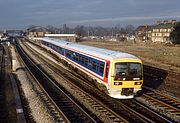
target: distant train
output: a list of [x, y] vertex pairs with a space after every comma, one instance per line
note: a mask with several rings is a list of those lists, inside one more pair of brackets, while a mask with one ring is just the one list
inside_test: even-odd
[[102, 91], [103, 91], [110, 96], [114, 98], [121, 99], [128, 99], [133, 98], [137, 91], [141, 90], [141, 87], [143, 83], [143, 77], [142, 62], [140, 59], [133, 55], [126, 53], [99, 48], [83, 45], [77, 43], [69, 42], [51, 38], [43, 38], [41, 41], [41, 46], [42, 46], [54, 53], [64, 61], [70, 66], [75, 69], [84, 76], [94, 82], [97, 87]]

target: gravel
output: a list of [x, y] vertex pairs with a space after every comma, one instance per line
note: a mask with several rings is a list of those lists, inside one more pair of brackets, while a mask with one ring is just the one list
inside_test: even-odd
[[24, 69], [24, 67], [19, 61], [15, 52], [14, 47], [11, 49], [13, 57], [16, 61], [13, 66], [15, 70], [14, 72], [17, 76], [20, 82], [21, 88], [28, 103], [28, 106], [30, 110], [28, 114], [31, 116], [28, 116], [32, 118], [34, 122], [41, 123], [49, 123], [56, 122], [50, 114], [48, 110], [38, 94], [42, 93], [41, 92], [38, 86], [32, 78], [30, 78], [30, 76], [26, 69]]

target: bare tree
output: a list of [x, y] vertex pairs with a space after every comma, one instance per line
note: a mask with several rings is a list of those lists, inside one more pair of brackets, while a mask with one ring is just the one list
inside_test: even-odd
[[86, 31], [84, 30], [84, 26], [80, 25], [76, 26], [74, 30], [75, 30], [75, 33], [79, 36], [85, 36], [86, 35]]
[[125, 29], [128, 35], [129, 34], [131, 35], [134, 34], [135, 28], [134, 26], [130, 24], [131, 25], [127, 25], [125, 28]]

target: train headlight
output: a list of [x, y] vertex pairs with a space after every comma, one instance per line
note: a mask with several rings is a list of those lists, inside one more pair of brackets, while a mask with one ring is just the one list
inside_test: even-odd
[[122, 85], [122, 82], [114, 82], [114, 85]]
[[141, 85], [143, 83], [141, 82], [136, 82], [133, 84], [137, 85]]

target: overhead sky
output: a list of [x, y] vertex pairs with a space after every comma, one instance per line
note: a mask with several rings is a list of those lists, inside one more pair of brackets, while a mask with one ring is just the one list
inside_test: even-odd
[[23, 29], [28, 28], [29, 25], [35, 25], [42, 26], [51, 25], [55, 26], [60, 27], [64, 24], [66, 24], [69, 26], [83, 25], [90, 26], [102, 26], [111, 27], [117, 25], [126, 25], [131, 24], [135, 25], [146, 24], [152, 24], [156, 22], [154, 21], [167, 19], [168, 20], [175, 19], [180, 20], [180, 0], [0, 0], [0, 29]]

